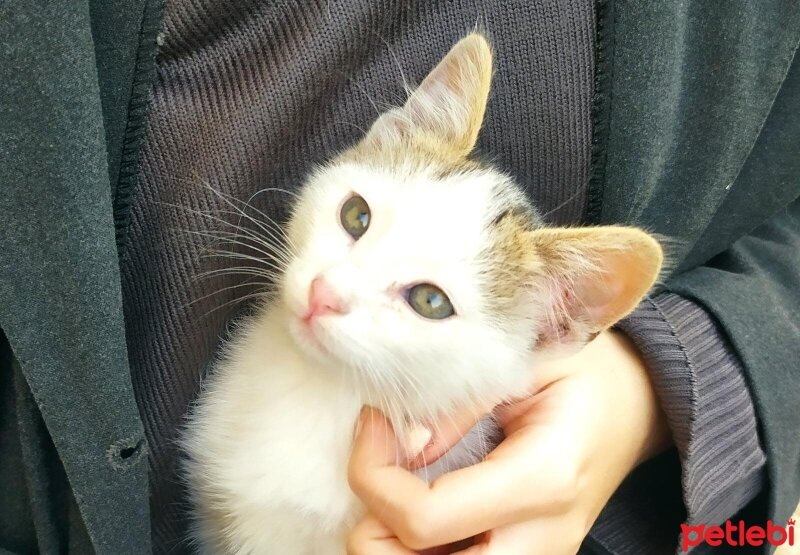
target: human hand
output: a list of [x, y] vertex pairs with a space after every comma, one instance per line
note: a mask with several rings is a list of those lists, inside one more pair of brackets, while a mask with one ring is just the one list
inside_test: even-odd
[[[348, 542], [349, 555], [399, 555], [439, 553], [525, 555], [573, 555], [576, 551], [609, 498], [634, 467], [668, 447], [671, 438], [640, 356], [620, 332], [606, 331], [572, 357], [537, 367], [536, 393], [519, 402], [497, 408], [495, 412], [507, 438], [479, 464], [449, 473], [429, 484], [395, 463], [401, 450], [389, 424], [376, 409], [363, 410], [349, 465], [350, 486], [368, 508], [368, 515], [352, 530]], [[455, 418], [464, 426], [444, 434], [419, 457], [430, 461], [451, 446], [474, 422], [473, 418]], [[463, 540], [475, 537], [465, 545]]]

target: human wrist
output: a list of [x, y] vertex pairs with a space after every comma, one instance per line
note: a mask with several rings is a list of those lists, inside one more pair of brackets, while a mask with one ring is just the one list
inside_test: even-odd
[[565, 361], [567, 374], [563, 381], [574, 382], [575, 387], [590, 392], [583, 410], [577, 410], [582, 421], [575, 441], [581, 448], [578, 484], [582, 484], [577, 509], [586, 519], [589, 527], [620, 485], [637, 466], [668, 448], [671, 443], [670, 432], [642, 358], [625, 334], [605, 330], [576, 355]]
[[615, 367], [619, 376], [627, 378], [622, 382], [627, 384], [628, 391], [620, 391], [619, 408], [628, 413], [628, 418], [638, 424], [635, 428], [638, 432], [633, 439], [639, 447], [634, 467], [660, 454], [672, 445], [671, 432], [664, 412], [660, 404], [643, 357], [631, 339], [620, 330], [609, 330], [603, 334], [608, 338], [608, 363]]
[[623, 333], [617, 330], [607, 330], [598, 335], [581, 353], [579, 364], [584, 369], [597, 374], [598, 385], [608, 396], [608, 410], [612, 412], [610, 417], [617, 425], [615, 430], [610, 430], [617, 442], [628, 447], [627, 451], [630, 470], [667, 449], [673, 444], [666, 417], [659, 402], [644, 360], [632, 341]]

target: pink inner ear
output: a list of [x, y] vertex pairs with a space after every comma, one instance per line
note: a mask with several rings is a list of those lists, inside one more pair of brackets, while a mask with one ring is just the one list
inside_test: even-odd
[[573, 285], [567, 283], [563, 280], [551, 278], [549, 288], [549, 294], [545, 294], [540, 301], [551, 304], [544, 313], [537, 330], [534, 350], [548, 350], [553, 348], [576, 344], [580, 341], [578, 330], [583, 327], [582, 322], [576, 319], [577, 307], [580, 303], [575, 297]]
[[550, 288], [552, 305], [551, 310], [543, 322], [538, 334], [537, 348], [543, 349], [556, 346], [578, 346], [591, 339], [594, 334], [614, 323], [620, 300], [626, 298], [626, 283], [611, 267], [593, 271], [571, 280], [565, 277], [553, 277]]
[[586, 312], [587, 319], [600, 327], [604, 327], [613, 314], [615, 302], [624, 294], [625, 285], [622, 280], [614, 278], [608, 274], [596, 274], [580, 278], [574, 287], [576, 310]]
[[[470, 96], [471, 92], [463, 74], [464, 68], [458, 64], [456, 60], [447, 59], [430, 74], [426, 78], [417, 90], [409, 99], [404, 108], [413, 124], [422, 129], [443, 134], [446, 139], [451, 140], [461, 134], [467, 126], [466, 122], [460, 123], [460, 119], [466, 117], [473, 101]], [[462, 108], [454, 111], [458, 106]]]

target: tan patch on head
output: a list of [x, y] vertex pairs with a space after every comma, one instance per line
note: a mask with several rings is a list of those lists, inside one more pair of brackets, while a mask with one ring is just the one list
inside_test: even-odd
[[493, 231], [492, 249], [494, 266], [490, 271], [489, 293], [493, 307], [507, 316], [513, 316], [526, 308], [544, 320], [538, 323], [537, 333], [546, 340], [584, 341], [615, 323], [633, 310], [657, 279], [662, 263], [662, 249], [655, 239], [640, 229], [618, 226], [567, 229], [525, 226], [525, 217], [505, 217]]
[[519, 298], [522, 293], [541, 270], [542, 262], [537, 253], [531, 249], [530, 233], [537, 225], [532, 212], [520, 207], [511, 209], [494, 221], [489, 229], [490, 237], [488, 278], [489, 298], [492, 309], [503, 314], [512, 314], [518, 310]]

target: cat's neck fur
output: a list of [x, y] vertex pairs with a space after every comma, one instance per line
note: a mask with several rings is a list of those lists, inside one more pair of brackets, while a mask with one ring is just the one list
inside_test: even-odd
[[[324, 402], [327, 397], [333, 405], [351, 404], [380, 407], [400, 433], [409, 425], [430, 423], [432, 418], [452, 411], [453, 407], [447, 399], [438, 398], [412, 383], [378, 383], [363, 370], [349, 367], [334, 356], [300, 345], [287, 325], [293, 317], [288, 309], [276, 298], [271, 303], [260, 309], [248, 326], [247, 339], [232, 346], [231, 357], [250, 356], [256, 349], [264, 361], [269, 360], [269, 366], [260, 366], [264, 374], [258, 378], [267, 383], [277, 380], [289, 385], [302, 383], [304, 387], [313, 389], [319, 402]], [[430, 372], [437, 372], [436, 361], [430, 360]], [[528, 365], [521, 359], [517, 364]], [[383, 375], [393, 375], [389, 371]]]
[[[281, 372], [293, 375], [295, 379], [302, 380], [331, 390], [331, 394], [338, 394], [342, 392], [359, 393], [350, 383], [351, 379], [341, 364], [331, 357], [327, 359], [321, 355], [317, 356], [298, 345], [287, 325], [291, 317], [288, 310], [279, 302], [273, 300], [269, 305], [257, 311], [250, 322], [245, 324], [248, 329], [246, 334], [250, 339], [243, 344], [233, 344], [230, 356], [234, 358], [246, 354], [249, 349], [257, 348], [264, 360], [269, 360], [271, 365], [277, 365]], [[277, 371], [263, 368], [263, 379], [269, 381]]]

